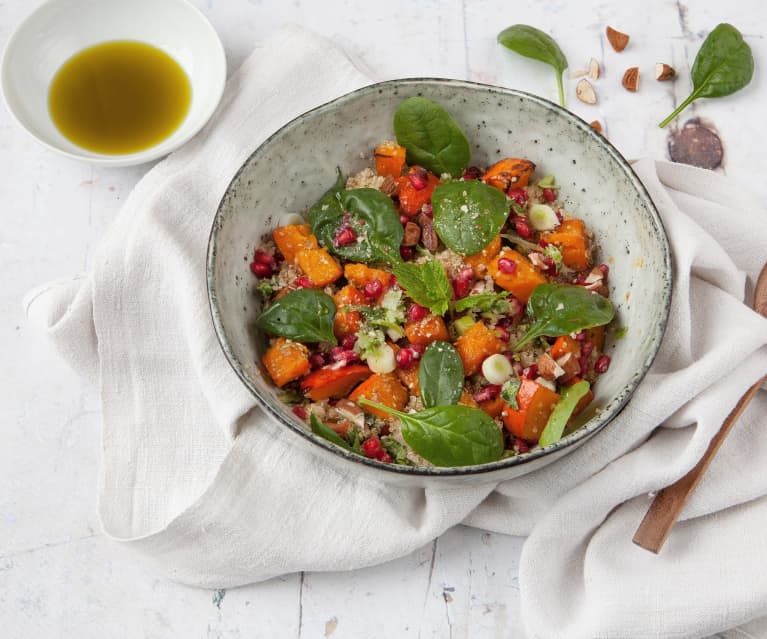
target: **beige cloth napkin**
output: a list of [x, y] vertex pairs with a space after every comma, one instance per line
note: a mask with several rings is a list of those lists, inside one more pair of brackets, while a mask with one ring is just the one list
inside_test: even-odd
[[237, 169], [264, 138], [300, 112], [369, 82], [334, 45], [296, 28], [286, 28], [258, 48], [231, 79], [217, 115], [195, 140], [151, 170], [135, 189], [105, 238], [88, 275], [43, 286], [27, 296], [28, 314], [78, 372], [98, 385], [103, 410], [103, 454], [100, 512], [106, 534], [133, 547], [174, 580], [209, 587], [230, 587], [294, 571], [354, 569], [408, 554], [459, 522], [528, 537], [523, 553], [519, 580], [526, 625], [532, 637], [614, 637], [695, 636], [722, 630], [767, 612], [767, 498], [765, 398], [761, 393], [726, 443], [659, 558], [632, 546], [630, 539], [648, 503], [647, 493], [673, 481], [693, 465], [740, 394], [767, 369], [767, 322], [741, 302], [766, 256], [767, 216], [737, 185], [721, 176], [687, 167], [642, 161], [634, 166], [657, 203], [673, 245], [676, 275], [670, 322], [662, 350], [650, 374], [615, 423], [573, 454], [535, 473], [502, 484], [449, 490], [386, 487], [327, 467], [258, 409], [221, 354], [210, 320], [205, 287], [205, 249], [216, 205]]

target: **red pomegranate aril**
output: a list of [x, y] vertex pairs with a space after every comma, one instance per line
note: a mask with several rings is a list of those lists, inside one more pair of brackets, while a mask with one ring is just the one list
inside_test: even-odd
[[527, 219], [521, 216], [519, 216], [514, 219], [514, 223], [515, 229], [518, 235], [524, 239], [528, 239], [532, 237], [532, 232], [529, 225]]
[[357, 238], [357, 234], [352, 228], [347, 226], [338, 230], [333, 240], [334, 246], [338, 247], [347, 246], [354, 243]]
[[427, 309], [424, 307], [416, 303], [414, 303], [409, 306], [407, 313], [408, 320], [414, 322], [418, 321], [422, 319], [426, 316]]
[[589, 370], [589, 362], [588, 357], [582, 355], [578, 360], [580, 368], [580, 372], [581, 376], [585, 376]]
[[556, 264], [552, 258], [548, 257], [544, 257], [544, 263], [546, 266], [546, 273], [552, 276], [556, 276], [557, 272], [557, 268]]
[[414, 356], [417, 360], [424, 353], [426, 346], [421, 344], [411, 344], [407, 347], [414, 352]]
[[601, 374], [606, 373], [609, 368], [611, 361], [610, 357], [606, 354], [602, 354], [596, 361], [594, 365], [594, 369], [597, 373]]
[[538, 366], [534, 364], [523, 370], [523, 375], [528, 379], [532, 380], [538, 377]]
[[488, 401], [494, 399], [498, 397], [501, 391], [501, 385], [487, 385], [480, 389], [480, 390], [473, 394], [473, 399], [478, 402]]
[[589, 341], [584, 341], [581, 346], [581, 355], [584, 356], [588, 357], [591, 353], [593, 350], [593, 343]]
[[577, 332], [576, 332], [574, 338], [578, 341], [585, 341], [586, 339], [586, 333], [583, 331], [579, 331]]
[[357, 340], [357, 335], [353, 334], [349, 334], [344, 337], [341, 343], [341, 347], [345, 350], [352, 350]]
[[300, 288], [312, 288], [313, 284], [310, 278], [305, 275], [303, 275], [296, 278], [293, 283], [295, 287]]
[[366, 297], [370, 299], [375, 299], [382, 293], [383, 289], [383, 285], [380, 280], [374, 279], [364, 285], [363, 292]]
[[302, 406], [297, 406], [293, 407], [292, 411], [295, 415], [301, 419], [306, 419], [307, 417], [307, 413], [306, 409]]
[[410, 368], [414, 364], [415, 360], [413, 351], [409, 348], [404, 348], [399, 350], [396, 354], [395, 359], [397, 364], [400, 369], [406, 370]]
[[555, 213], [560, 225], [564, 220], [561, 210], [557, 210]]
[[475, 180], [480, 178], [482, 174], [482, 170], [475, 166], [470, 166], [463, 171], [462, 178], [464, 180]]
[[406, 226], [409, 221], [411, 221], [409, 217], [408, 216], [404, 214], [400, 214], [399, 219], [402, 225]]
[[497, 264], [498, 268], [502, 273], [507, 274], [513, 274], [517, 269], [517, 265], [513, 260], [506, 258], [500, 258]]
[[256, 277], [260, 278], [264, 278], [269, 277], [273, 274], [273, 270], [271, 265], [260, 262], [255, 262], [250, 263], [250, 270]]
[[528, 199], [528, 193], [523, 189], [518, 187], [510, 189], [507, 193], [508, 197], [512, 199], [520, 206], [524, 206]]
[[607, 279], [610, 270], [608, 265], [604, 263], [600, 264], [596, 267], [600, 270], [603, 276], [603, 279]]
[[325, 357], [320, 353], [313, 353], [309, 358], [309, 362], [312, 369], [312, 371], [325, 365]]
[[433, 207], [431, 203], [427, 203], [422, 206], [421, 211], [423, 213], [430, 218], [434, 217], [433, 216]]
[[381, 443], [378, 437], [373, 436], [362, 443], [361, 446], [363, 452], [367, 457], [372, 458], [376, 458], [384, 453]]
[[424, 189], [428, 184], [428, 178], [425, 170], [421, 169], [417, 169], [410, 172], [407, 176], [409, 181], [413, 188], [420, 191]]
[[523, 454], [529, 452], [529, 445], [525, 441], [520, 438], [515, 438], [513, 447], [516, 449], [519, 454]]
[[400, 246], [400, 255], [403, 260], [409, 260], [413, 258], [414, 254], [414, 248], [407, 246]]
[[262, 249], [256, 249], [254, 256], [254, 262], [265, 264], [273, 266], [275, 262], [275, 257]]
[[393, 462], [393, 458], [391, 456], [388, 452], [384, 452], [377, 457], [378, 461], [380, 461], [384, 463], [391, 463]]
[[555, 195], [554, 191], [550, 188], [544, 188], [543, 191], [543, 196], [544, 200], [548, 203], [550, 203], [554, 201], [556, 196]]

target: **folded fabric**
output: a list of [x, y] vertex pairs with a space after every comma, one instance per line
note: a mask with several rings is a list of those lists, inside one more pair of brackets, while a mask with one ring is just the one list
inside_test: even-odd
[[101, 244], [90, 274], [45, 286], [27, 296], [28, 313], [77, 372], [98, 384], [103, 412], [103, 454], [100, 513], [106, 534], [137, 549], [173, 580], [209, 587], [229, 587], [300, 570], [340, 570], [375, 564], [407, 554], [459, 523], [530, 536], [523, 551], [520, 581], [526, 626], [534, 637], [609, 637], [692, 636], [722, 630], [767, 612], [767, 548], [762, 539], [767, 517], [766, 430], [758, 419], [767, 409], [763, 392], [730, 435], [660, 557], [636, 548], [629, 541], [649, 502], [646, 494], [671, 482], [692, 467], [741, 393], [767, 370], [767, 322], [742, 302], [765, 257], [767, 215], [731, 181], [710, 172], [646, 160], [634, 165], [661, 212], [674, 252], [675, 279], [671, 315], [661, 353], [631, 402], [612, 425], [575, 452], [541, 471], [501, 484], [447, 490], [389, 487], [328, 467], [259, 409], [221, 354], [209, 317], [204, 268], [208, 233], [218, 203], [234, 173], [261, 141], [293, 116], [370, 81], [330, 43], [293, 27], [282, 30], [254, 53], [231, 79], [216, 117], [195, 140], [151, 170], [137, 186]]

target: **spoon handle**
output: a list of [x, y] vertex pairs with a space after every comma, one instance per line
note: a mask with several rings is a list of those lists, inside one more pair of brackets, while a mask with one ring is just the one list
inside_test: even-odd
[[716, 434], [712, 439], [707, 450], [698, 463], [689, 472], [674, 483], [658, 492], [633, 537], [633, 542], [643, 548], [657, 554], [662, 547], [689, 498], [707, 469], [721, 445], [740, 416], [767, 378], [765, 375], [748, 389], [729, 414]]

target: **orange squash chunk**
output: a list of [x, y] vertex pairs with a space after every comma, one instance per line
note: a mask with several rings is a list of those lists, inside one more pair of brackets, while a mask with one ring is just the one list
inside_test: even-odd
[[406, 321], [404, 328], [405, 335], [412, 344], [428, 345], [435, 341], [449, 341], [449, 332], [443, 320], [440, 316], [428, 313], [421, 319], [416, 321]]
[[488, 414], [490, 417], [495, 418], [499, 416], [506, 404], [500, 396], [493, 399], [483, 401], [479, 403], [479, 408]]
[[[409, 400], [409, 394], [407, 390], [393, 373], [373, 374], [353, 391], [349, 396], [349, 400], [356, 401], [363, 398], [380, 403], [396, 410], [403, 410]], [[393, 416], [381, 410], [366, 405], [361, 407], [365, 411], [383, 419]]]
[[300, 268], [309, 278], [315, 287], [323, 287], [333, 282], [342, 276], [343, 272], [339, 264], [328, 252], [326, 248], [316, 248], [318, 249], [303, 250], [299, 251], [296, 259]]
[[[490, 261], [487, 267], [490, 274], [497, 285], [510, 292], [525, 304], [536, 286], [547, 282], [545, 275], [536, 270], [525, 256], [512, 249], [506, 248]], [[498, 267], [498, 261], [505, 258], [515, 263], [516, 267], [512, 273], [504, 273]]]
[[345, 310], [345, 307], [352, 306], [359, 306], [367, 304], [367, 300], [362, 292], [349, 284], [340, 289], [333, 297], [333, 299], [337, 309], [333, 328], [334, 334], [339, 341], [348, 335], [358, 333], [362, 320], [362, 315], [359, 311], [351, 310]]
[[501, 238], [499, 234], [481, 251], [473, 255], [463, 258], [464, 262], [472, 267], [475, 276], [482, 277], [486, 274], [489, 262], [498, 255], [501, 249]]
[[479, 408], [479, 405], [473, 397], [472, 394], [465, 390], [462, 393], [462, 394], [457, 403], [464, 406], [475, 408]]
[[377, 175], [388, 176], [395, 179], [400, 178], [406, 157], [406, 149], [395, 142], [391, 141], [384, 141], [375, 148], [374, 155]]
[[539, 384], [533, 380], [524, 378], [517, 395], [519, 410], [514, 410], [506, 404], [501, 414], [505, 426], [515, 436], [528, 441], [538, 441], [542, 432], [545, 427], [550, 415], [559, 399], [559, 394]]
[[262, 358], [262, 362], [275, 384], [280, 387], [291, 381], [299, 378], [308, 373], [310, 369], [308, 348], [302, 344], [281, 337], [275, 339]]
[[551, 355], [554, 359], [558, 359], [568, 353], [570, 353], [576, 358], [580, 356], [580, 346], [579, 342], [568, 335], [557, 337], [552, 347], [551, 351]]
[[605, 326], [598, 326], [585, 330], [586, 340], [592, 342], [594, 346], [594, 348], [601, 351], [604, 347], [605, 337]]
[[[418, 361], [410, 367], [406, 369], [400, 368], [399, 366], [395, 369], [395, 373], [400, 381], [409, 391], [411, 395], [419, 396], [420, 392], [419, 377], [419, 370]], [[395, 344], [389, 343], [395, 354], [401, 349]]]
[[391, 280], [391, 274], [383, 270], [370, 267], [364, 264], [352, 263], [347, 263], [344, 267], [344, 275], [348, 281], [358, 289], [362, 289], [365, 285], [374, 280], [379, 280], [383, 286], [385, 291], [388, 287]]
[[317, 238], [312, 234], [309, 225], [303, 224], [299, 225], [288, 225], [276, 228], [273, 232], [273, 238], [277, 247], [278, 248], [288, 264], [294, 264], [299, 251], [319, 248]]
[[312, 401], [319, 401], [325, 399], [346, 397], [357, 384], [369, 377], [372, 373], [366, 365], [348, 365], [348, 366], [338, 369], [321, 368], [313, 372], [303, 379], [301, 383], [301, 389]]
[[[427, 172], [427, 183], [425, 187], [419, 190], [414, 187], [407, 176], [399, 177], [397, 181], [399, 186], [398, 196], [400, 208], [403, 213], [411, 217], [418, 215], [421, 211], [423, 205], [429, 202], [435, 188], [441, 183], [437, 177], [432, 174]], [[415, 169], [420, 167], [411, 167], [411, 172]]]
[[503, 351], [506, 345], [495, 333], [482, 322], [475, 322], [467, 331], [456, 340], [455, 347], [463, 363], [465, 376], [476, 374], [480, 369], [483, 361], [489, 356]]
[[497, 162], [489, 168], [481, 178], [484, 182], [507, 193], [510, 188], [519, 188], [527, 186], [530, 177], [533, 173], [536, 165], [528, 160], [516, 158], [507, 158]]
[[589, 243], [583, 220], [577, 219], [563, 221], [557, 229], [543, 234], [543, 239], [548, 242], [560, 246], [562, 253], [562, 260], [565, 265], [572, 269], [580, 271], [589, 268], [590, 264]]

